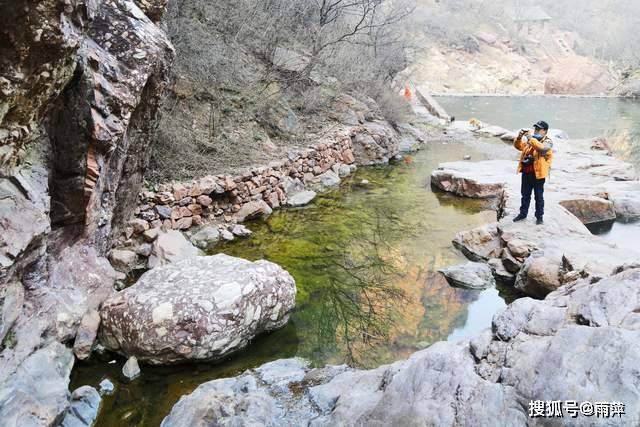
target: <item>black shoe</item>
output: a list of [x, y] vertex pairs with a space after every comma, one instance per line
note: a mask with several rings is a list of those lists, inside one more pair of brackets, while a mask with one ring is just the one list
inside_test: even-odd
[[518, 215], [517, 216], [513, 218], [513, 222], [518, 222], [523, 220], [527, 217], [521, 214], [520, 214]]
[[537, 218], [536, 220], [536, 224], [539, 225], [543, 225], [544, 223], [543, 218]]

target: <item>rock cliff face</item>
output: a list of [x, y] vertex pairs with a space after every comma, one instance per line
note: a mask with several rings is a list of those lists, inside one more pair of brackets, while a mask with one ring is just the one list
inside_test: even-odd
[[[53, 344], [73, 341], [84, 316], [93, 310], [112, 292], [115, 273], [103, 256], [109, 247], [113, 230], [131, 214], [146, 162], [147, 148], [166, 74], [173, 52], [170, 42], [156, 24], [166, 1], [91, 0], [20, 0], [2, 3], [0, 13], [0, 311], [2, 344], [0, 348], [0, 406], [3, 420], [10, 424], [21, 419], [20, 411], [27, 411], [38, 424], [52, 424], [66, 407], [68, 375], [73, 361], [69, 347]], [[61, 386], [47, 388], [56, 395], [41, 399], [29, 390], [47, 373], [41, 368], [28, 365], [29, 360], [44, 360], [59, 368], [50, 380]]]

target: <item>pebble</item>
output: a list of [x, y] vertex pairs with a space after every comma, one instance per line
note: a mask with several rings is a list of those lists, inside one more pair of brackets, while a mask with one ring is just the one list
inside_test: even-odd
[[114, 384], [107, 378], [104, 378], [99, 384], [99, 391], [101, 395], [110, 395], [114, 392], [115, 388]]
[[131, 356], [124, 365], [122, 369], [123, 375], [130, 381], [132, 381], [141, 375], [141, 371], [135, 356]]

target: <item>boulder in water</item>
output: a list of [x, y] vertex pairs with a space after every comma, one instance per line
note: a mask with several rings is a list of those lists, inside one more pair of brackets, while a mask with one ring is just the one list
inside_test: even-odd
[[317, 194], [315, 191], [308, 190], [304, 190], [295, 193], [287, 197], [286, 206], [295, 207], [307, 205], [309, 203], [315, 198]]
[[469, 262], [452, 266], [439, 270], [447, 279], [449, 283], [455, 286], [473, 289], [485, 289], [492, 286], [495, 286], [495, 281], [491, 269], [487, 264], [478, 262]]
[[295, 303], [296, 286], [294, 280], [284, 269], [273, 263], [262, 260], [254, 262], [219, 254], [214, 256], [188, 258], [178, 262], [158, 267], [145, 273], [137, 283], [113, 296], [104, 303], [101, 310], [102, 326], [100, 333], [100, 342], [107, 348], [152, 364], [167, 364], [191, 361], [207, 361], [218, 360], [235, 351], [242, 349], [258, 334], [279, 328], [285, 324]]

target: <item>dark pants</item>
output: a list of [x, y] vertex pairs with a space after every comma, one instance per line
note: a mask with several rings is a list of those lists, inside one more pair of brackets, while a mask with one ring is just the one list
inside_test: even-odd
[[542, 218], [544, 214], [544, 201], [543, 196], [545, 179], [536, 179], [535, 173], [522, 173], [521, 190], [521, 201], [520, 214], [526, 217], [527, 216], [531, 200], [531, 193], [533, 190], [535, 197], [535, 214], [536, 218]]

